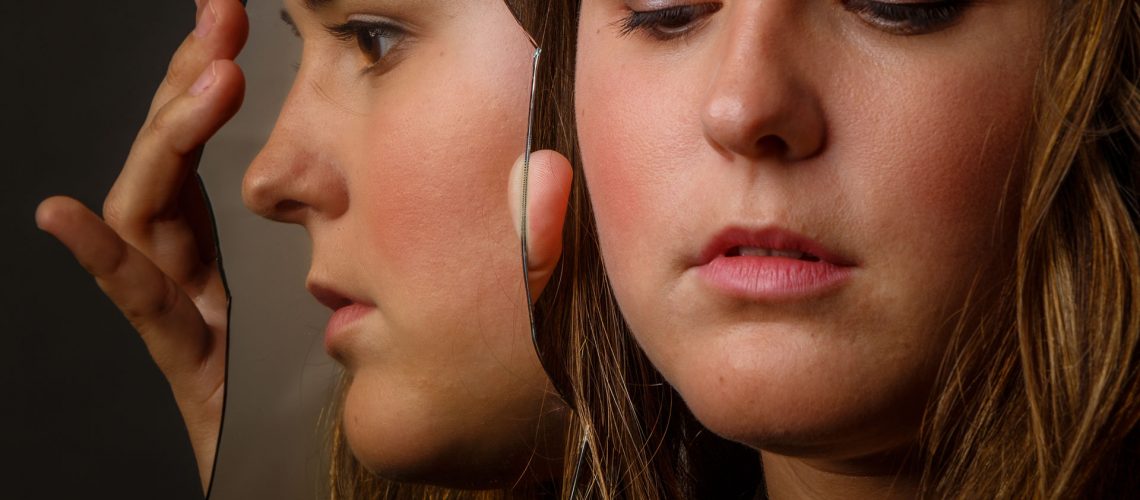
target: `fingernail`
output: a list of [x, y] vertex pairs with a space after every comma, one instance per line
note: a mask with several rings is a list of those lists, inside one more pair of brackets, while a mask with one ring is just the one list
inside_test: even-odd
[[191, 87], [189, 91], [191, 96], [198, 96], [202, 94], [212, 86], [215, 82], [217, 77], [215, 67], [216, 63], [211, 62], [209, 66], [199, 77]]
[[195, 36], [199, 38], [203, 38], [207, 36], [216, 24], [217, 18], [215, 8], [212, 4], [212, 1], [208, 1], [207, 7], [198, 19], [194, 32]]

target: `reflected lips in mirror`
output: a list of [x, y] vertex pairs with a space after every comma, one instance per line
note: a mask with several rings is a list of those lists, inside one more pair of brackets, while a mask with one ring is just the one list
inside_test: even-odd
[[334, 359], [338, 357], [335, 348], [336, 339], [343, 336], [342, 332], [358, 321], [358, 320], [376, 309], [375, 305], [354, 297], [349, 297], [329, 287], [311, 282], [307, 287], [311, 294], [321, 303], [333, 311], [325, 329], [324, 340], [325, 349]]

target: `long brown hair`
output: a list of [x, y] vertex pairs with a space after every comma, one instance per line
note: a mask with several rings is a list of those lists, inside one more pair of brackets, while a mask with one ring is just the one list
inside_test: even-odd
[[[521, 25], [543, 50], [536, 77], [537, 91], [534, 121], [534, 149], [553, 149], [575, 162], [577, 155], [571, 103], [572, 85], [571, 73], [574, 57], [574, 36], [576, 32], [576, 11], [569, 15], [559, 9], [558, 3], [539, 0], [505, 0], [508, 6]], [[349, 374], [343, 374], [324, 423], [327, 427], [330, 459], [327, 486], [329, 499], [336, 500], [489, 500], [556, 498], [561, 495], [559, 480], [545, 481], [525, 473], [517, 485], [508, 489], [481, 491], [451, 489], [437, 486], [401, 483], [380, 477], [365, 468], [350, 451], [343, 429], [343, 402], [351, 380]], [[558, 307], [559, 283], [553, 282], [535, 306], [538, 316], [553, 307]], [[569, 416], [568, 428], [574, 429], [573, 416]], [[567, 248], [564, 253], [573, 254], [573, 248]]]
[[922, 485], [924, 493], [936, 497], [979, 498], [1101, 498], [1140, 494], [1140, 315], [1140, 238], [1137, 231], [1140, 164], [1140, 3], [1118, 0], [1061, 1], [1055, 8], [1037, 89], [1036, 116], [1022, 194], [1016, 250], [1011, 281], [993, 304], [987, 304], [980, 328], [959, 329], [944, 360], [941, 381], [929, 408], [921, 441], [927, 453]]

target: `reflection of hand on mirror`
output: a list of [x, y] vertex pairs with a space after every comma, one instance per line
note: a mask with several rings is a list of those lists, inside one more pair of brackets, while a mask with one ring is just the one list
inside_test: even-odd
[[[530, 288], [537, 297], [550, 279], [561, 255], [562, 243], [562, 232], [573, 175], [569, 161], [559, 153], [547, 149], [530, 154], [529, 181], [527, 189], [527, 229], [528, 275]], [[521, 207], [523, 163], [525, 157], [520, 157], [515, 163], [511, 171], [509, 191], [511, 209], [516, 231], [521, 236], [521, 216], [518, 212]]]
[[36, 213], [37, 225], [63, 243], [138, 331], [154, 360], [167, 379], [188, 430], [204, 491], [208, 486], [215, 456], [223, 403], [228, 302], [217, 259], [209, 210], [193, 172], [205, 141], [236, 113], [244, 95], [244, 77], [233, 61], [245, 41], [249, 23], [239, 0], [213, 0], [199, 3], [196, 28], [174, 54], [167, 75], [154, 96], [150, 110], [120, 174], [104, 203], [102, 220], [73, 198], [54, 197], [42, 202]]

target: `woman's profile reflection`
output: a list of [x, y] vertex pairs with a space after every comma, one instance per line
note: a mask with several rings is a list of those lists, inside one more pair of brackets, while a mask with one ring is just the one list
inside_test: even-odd
[[[333, 436], [330, 488], [335, 496], [424, 495], [436, 489], [481, 490], [525, 497], [558, 494], [568, 414], [552, 391], [531, 346], [516, 236], [506, 189], [512, 166], [525, 144], [534, 45], [502, 0], [349, 2], [285, 0], [281, 14], [304, 44], [297, 76], [268, 142], [245, 174], [242, 197], [250, 210], [269, 219], [303, 226], [312, 240], [312, 263], [305, 285], [315, 299], [333, 311], [324, 336], [326, 351], [346, 369]], [[248, 18], [239, 0], [198, 1], [196, 26], [176, 52], [123, 168], [98, 216], [73, 198], [51, 197], [37, 209], [36, 223], [63, 242], [133, 325], [170, 384], [193, 446], [203, 490], [210, 484], [225, 393], [228, 302], [208, 209], [194, 174], [202, 145], [239, 110], [245, 89], [243, 71], [233, 62], [248, 35]], [[535, 155], [532, 168], [569, 179], [569, 167], [553, 156]], [[513, 2], [522, 19], [540, 19], [543, 2]], [[553, 112], [550, 121], [535, 126], [554, 130]]]

